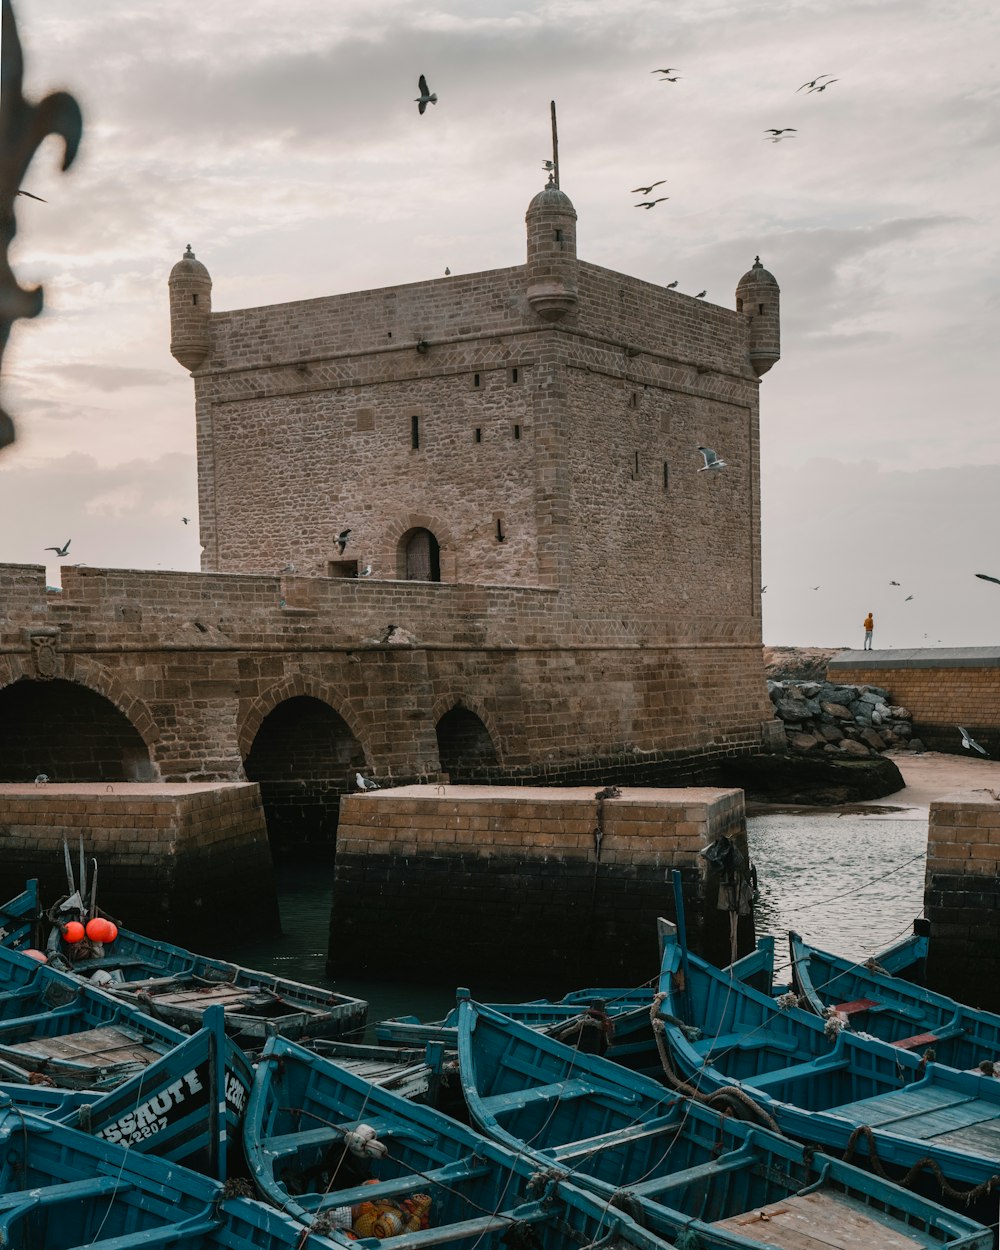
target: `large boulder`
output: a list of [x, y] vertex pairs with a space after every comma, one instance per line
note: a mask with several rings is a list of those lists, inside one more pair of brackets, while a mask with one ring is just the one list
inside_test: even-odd
[[839, 749], [835, 755], [820, 751], [803, 754], [773, 755], [759, 754], [725, 761], [721, 764], [722, 784], [742, 787], [749, 801], [786, 804], [831, 806], [884, 797], [903, 789], [905, 783], [895, 763], [884, 755], [871, 756], [866, 747], [860, 745], [866, 758], [846, 759]]

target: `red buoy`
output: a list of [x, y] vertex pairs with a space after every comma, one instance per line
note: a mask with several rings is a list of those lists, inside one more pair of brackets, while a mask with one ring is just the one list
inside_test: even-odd
[[87, 937], [93, 942], [104, 942], [107, 938], [108, 922], [104, 919], [100, 917], [94, 917], [87, 923], [85, 932]]
[[70, 944], [74, 944], [82, 940], [85, 935], [85, 930], [83, 925], [77, 921], [69, 921], [62, 929], [62, 937], [64, 941]]
[[105, 936], [103, 940], [106, 944], [112, 942], [118, 937], [118, 926], [111, 921], [107, 920], [105, 922], [106, 927]]
[[43, 952], [34, 948], [25, 948], [22, 952], [24, 955], [41, 963], [47, 963], [48, 961], [47, 955]]

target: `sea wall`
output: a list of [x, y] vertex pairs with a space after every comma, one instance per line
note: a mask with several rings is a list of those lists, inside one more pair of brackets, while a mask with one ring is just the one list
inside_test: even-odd
[[[657, 974], [656, 918], [675, 918], [672, 870], [681, 870], [689, 939], [694, 948], [721, 964], [729, 961], [729, 914], [717, 908], [719, 880], [700, 853], [720, 836], [731, 838], [743, 856], [747, 855], [743, 791], [701, 788], [674, 790], [624, 789], [619, 797], [599, 799], [592, 788], [518, 789], [447, 785], [415, 786], [351, 796], [342, 799], [329, 952], [330, 973], [384, 977], [435, 977], [476, 986], [517, 975], [542, 993], [563, 992], [586, 984], [635, 985]], [[739, 926], [740, 954], [754, 946], [752, 918], [747, 916]]]
[[879, 651], [848, 651], [835, 656], [828, 664], [828, 679], [835, 682], [881, 685], [891, 691], [893, 702], [904, 705], [912, 714], [914, 733], [929, 750], [955, 753], [962, 750], [958, 725], [962, 726], [994, 757], [1000, 747], [1000, 647], [972, 647]]
[[77, 885], [79, 848], [82, 843], [87, 862], [98, 860], [98, 906], [124, 926], [195, 949], [203, 938], [216, 941], [221, 930], [236, 936], [277, 928], [277, 900], [271, 873], [271, 857], [257, 784], [133, 784], [30, 785], [0, 784], [0, 897], [9, 899], [21, 891], [27, 878], [38, 877], [43, 907], [68, 893], [63, 844], [68, 845]]
[[980, 1007], [1000, 1011], [1000, 802], [992, 791], [976, 792], [962, 791], [933, 802], [930, 808], [925, 887], [925, 915], [932, 928], [926, 979], [930, 987]]
[[895, 702], [884, 687], [868, 684], [851, 684], [828, 681], [780, 681], [768, 680], [768, 691], [778, 719], [783, 726], [786, 747], [797, 753], [865, 759], [894, 747], [903, 747], [917, 751], [925, 749], [923, 742], [914, 736], [910, 709]]

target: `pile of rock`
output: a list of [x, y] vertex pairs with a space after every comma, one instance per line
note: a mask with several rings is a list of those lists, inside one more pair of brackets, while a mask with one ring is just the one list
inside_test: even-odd
[[839, 685], [824, 681], [773, 681], [768, 681], [768, 690], [777, 716], [783, 723], [788, 744], [796, 752], [823, 752], [833, 755], [860, 758], [883, 752], [891, 747], [903, 747], [916, 751], [924, 750], [923, 742], [913, 736], [912, 715], [906, 708], [891, 704], [887, 690], [869, 685]]

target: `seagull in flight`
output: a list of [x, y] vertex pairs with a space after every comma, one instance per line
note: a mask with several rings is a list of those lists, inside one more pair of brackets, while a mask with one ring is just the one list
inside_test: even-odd
[[336, 540], [336, 544], [340, 555], [342, 555], [347, 544], [348, 538], [352, 531], [349, 527], [340, 532]]
[[694, 297], [699, 299], [705, 297], [707, 293], [706, 288], [701, 291]]
[[776, 136], [788, 133], [797, 133], [797, 128], [792, 128], [789, 127], [785, 128], [769, 128], [764, 131], [764, 135], [772, 135]]
[[190, 521], [190, 518], [185, 516], [181, 518], [182, 522], [184, 525], [188, 525]]
[[826, 82], [825, 82], [811, 88], [807, 94], [815, 92], [821, 92], [840, 79], [836, 78], [833, 78]]
[[658, 186], [664, 184], [667, 180], [659, 180], [647, 186], [642, 186], [632, 189], [631, 193], [637, 193], [649, 196], [653, 189]]
[[912, 595], [908, 595], [904, 600], [904, 602], [906, 602], [910, 601], [915, 597]]
[[43, 198], [21, 189], [16, 190], [16, 195], [22, 195], [40, 202], [47, 203]]
[[678, 280], [675, 280], [667, 285], [666, 289], [671, 289], [671, 290], [676, 288], [678, 284]]
[[642, 207], [648, 210], [653, 208], [658, 203], [669, 199], [671, 197], [660, 197], [656, 199], [640, 202], [634, 205], [636, 207]]
[[975, 576], [981, 579], [1000, 584], [1000, 578], [995, 577], [982, 573], [976, 573]]
[[957, 726], [962, 736], [962, 740], [961, 744], [964, 749], [973, 749], [983, 755], [987, 755], [987, 753], [968, 733], [962, 726]]
[[355, 782], [358, 789], [364, 792], [376, 790], [380, 788], [378, 784], [369, 778], [364, 777], [359, 771], [355, 776]]
[[658, 73], [666, 75], [676, 73], [676, 67], [665, 67], [667, 68], [656, 69], [650, 72], [653, 73]]
[[831, 77], [829, 74], [821, 74], [815, 79], [802, 84], [796, 91], [800, 91], [805, 88], [809, 88], [811, 90], [815, 89], [817, 85], [822, 79]]
[[61, 547], [55, 546], [50, 546], [45, 548], [46, 551], [50, 550], [56, 553], [57, 557], [62, 558], [67, 556], [71, 540], [66, 540], [65, 544]]
[[676, 75], [672, 76], [667, 75], [660, 79], [661, 82], [670, 82], [672, 83], [678, 81], [680, 76]]
[[816, 591], [820, 589], [820, 585], [816, 585], [811, 588], [812, 590]]
[[892, 586], [900, 586], [900, 585], [899, 581], [891, 580], [889, 584]]
[[767, 585], [765, 585], [761, 587], [761, 589], [760, 593], [764, 593], [767, 589]]
[[436, 94], [429, 91], [428, 85], [425, 76], [421, 74], [418, 81], [418, 88], [420, 95], [415, 100], [418, 104], [418, 110], [420, 114], [424, 113], [428, 103], [436, 104], [438, 98]]
[[702, 455], [704, 463], [697, 471], [717, 471], [727, 467], [727, 462], [721, 459], [713, 449], [698, 445], [697, 449]]

